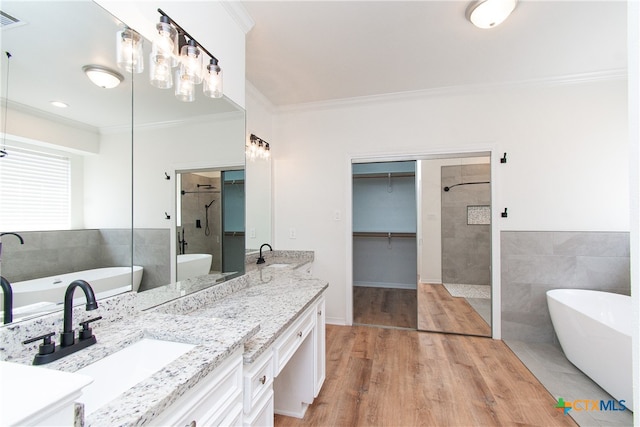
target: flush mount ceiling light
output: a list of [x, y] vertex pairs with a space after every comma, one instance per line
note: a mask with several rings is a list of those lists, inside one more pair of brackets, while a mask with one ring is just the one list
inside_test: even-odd
[[88, 65], [81, 67], [90, 80], [96, 85], [102, 88], [106, 88], [108, 89], [117, 87], [123, 80], [123, 76], [119, 73], [106, 67], [101, 66], [97, 65]]
[[50, 104], [58, 108], [67, 108], [68, 106], [69, 105], [61, 101], [50, 101]]
[[503, 22], [511, 14], [515, 7], [517, 0], [478, 0], [470, 4], [466, 12], [466, 17], [476, 26], [483, 29], [493, 28]]

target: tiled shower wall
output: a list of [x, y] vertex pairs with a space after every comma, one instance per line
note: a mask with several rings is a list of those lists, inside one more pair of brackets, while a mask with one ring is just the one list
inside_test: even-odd
[[510, 231], [501, 233], [501, 288], [502, 338], [530, 342], [544, 342], [557, 344], [546, 301], [546, 291], [559, 288], [586, 289], [604, 291], [630, 295], [630, 285], [629, 232], [532, 232]]
[[[468, 224], [468, 206], [485, 206], [490, 208], [491, 200], [490, 185], [485, 184], [456, 186], [449, 191], [441, 193], [442, 255], [442, 283], [454, 284], [491, 285], [491, 225]], [[441, 171], [441, 183], [442, 187], [465, 183], [490, 182], [490, 164], [474, 164], [470, 165], [442, 166]]]

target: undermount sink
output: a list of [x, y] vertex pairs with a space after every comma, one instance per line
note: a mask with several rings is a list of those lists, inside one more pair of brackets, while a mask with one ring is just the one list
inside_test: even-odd
[[275, 264], [270, 264], [265, 267], [280, 268], [285, 268], [290, 266], [290, 264], [284, 263], [273, 263]]
[[82, 397], [77, 400], [85, 405], [85, 414], [90, 414], [140, 382], [147, 378], [182, 355], [193, 349], [196, 345], [148, 338], [144, 338], [136, 342], [77, 371], [77, 373], [86, 375], [94, 379], [93, 383], [83, 389]]

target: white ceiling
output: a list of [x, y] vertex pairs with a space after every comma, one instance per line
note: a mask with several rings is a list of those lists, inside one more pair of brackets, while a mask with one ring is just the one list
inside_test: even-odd
[[256, 24], [247, 36], [247, 79], [276, 106], [383, 94], [470, 85], [482, 85], [548, 79], [619, 75], [626, 71], [626, 1], [520, 1], [510, 18], [497, 28], [482, 31], [465, 19], [465, 11], [470, 1], [242, 1], [243, 5]]

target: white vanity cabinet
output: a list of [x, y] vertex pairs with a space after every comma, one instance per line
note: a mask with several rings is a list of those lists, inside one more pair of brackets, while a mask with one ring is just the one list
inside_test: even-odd
[[266, 350], [257, 360], [250, 364], [244, 366], [243, 383], [243, 388], [244, 392], [243, 399], [244, 419], [243, 424], [246, 426], [273, 426], [273, 360], [271, 348]]
[[157, 417], [151, 421], [150, 425], [161, 426], [216, 426], [220, 425], [241, 426], [243, 418], [243, 347], [237, 349], [219, 366], [211, 372], [166, 409]]
[[323, 294], [319, 300], [315, 305], [316, 323], [316, 327], [314, 330], [315, 339], [314, 380], [314, 398], [318, 396], [326, 376], [326, 330], [325, 326], [326, 322], [325, 305], [325, 298]]

